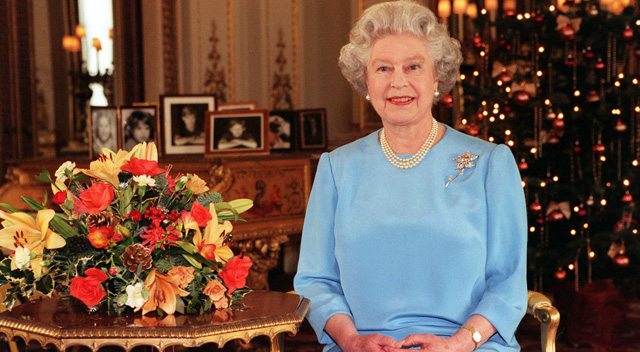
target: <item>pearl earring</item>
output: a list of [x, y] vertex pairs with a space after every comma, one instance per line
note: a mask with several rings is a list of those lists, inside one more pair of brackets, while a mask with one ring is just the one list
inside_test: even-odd
[[439, 97], [440, 93], [437, 89], [434, 91], [434, 97], [437, 98]]
[[366, 99], [369, 103], [371, 100], [370, 95], [367, 93], [365, 97], [365, 101]]

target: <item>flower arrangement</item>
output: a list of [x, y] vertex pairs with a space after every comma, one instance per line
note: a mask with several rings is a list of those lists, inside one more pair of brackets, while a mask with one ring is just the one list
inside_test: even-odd
[[36, 213], [35, 217], [19, 211], [7, 204], [0, 204], [0, 217], [3, 221], [0, 231], [0, 247], [9, 255], [0, 262], [0, 291], [6, 291], [4, 303], [9, 310], [22, 298], [37, 295], [70, 294], [91, 308], [104, 306], [120, 314], [129, 308], [147, 314], [202, 313], [213, 308], [228, 308], [231, 302], [240, 300], [249, 290], [245, 280], [252, 263], [249, 258], [241, 255], [235, 256], [230, 247], [233, 227], [231, 221], [244, 220], [238, 215], [252, 207], [253, 201], [239, 198], [225, 203], [219, 193], [211, 192], [204, 181], [194, 174], [170, 177], [170, 168], [159, 169], [157, 149], [153, 143], [141, 143], [128, 152], [123, 150], [116, 152], [104, 149], [97, 160], [91, 162], [88, 170], [76, 168], [75, 163], [68, 161], [59, 167], [53, 176], [45, 169], [36, 179], [51, 183], [54, 194], [53, 201], [63, 211], [58, 213], [27, 197], [22, 198]]

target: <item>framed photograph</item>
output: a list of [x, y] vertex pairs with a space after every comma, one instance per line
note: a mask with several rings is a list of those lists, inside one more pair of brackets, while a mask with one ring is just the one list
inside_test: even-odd
[[218, 111], [239, 110], [253, 110], [257, 109], [257, 102], [253, 101], [248, 101], [246, 102], [226, 102], [218, 104], [218, 108], [217, 109]]
[[120, 135], [119, 144], [120, 148], [129, 151], [136, 145], [143, 142], [153, 142], [158, 146], [160, 145], [158, 129], [159, 125], [158, 107], [149, 105], [151, 106], [120, 106]]
[[265, 109], [250, 110], [211, 111], [207, 112], [206, 125], [206, 142], [205, 155], [238, 154], [267, 154], [269, 151], [269, 145], [267, 133], [269, 122], [269, 112]]
[[206, 115], [208, 111], [215, 111], [215, 97], [212, 95], [161, 95], [162, 122], [161, 126], [163, 143], [163, 152], [168, 155], [173, 154], [203, 154], [205, 149], [205, 125]]
[[296, 122], [297, 110], [272, 110], [269, 115], [269, 121], [268, 138], [270, 146], [270, 150], [275, 151], [288, 151], [295, 150], [297, 145], [297, 133]]
[[322, 108], [323, 109], [312, 109], [299, 111], [298, 116], [298, 130], [300, 134], [300, 149], [322, 149], [327, 147], [326, 118], [326, 110]]
[[103, 148], [107, 148], [113, 151], [117, 151], [118, 147], [119, 134], [118, 121], [118, 107], [112, 106], [102, 107], [90, 106], [89, 132], [89, 143], [90, 157], [93, 161], [100, 154]]

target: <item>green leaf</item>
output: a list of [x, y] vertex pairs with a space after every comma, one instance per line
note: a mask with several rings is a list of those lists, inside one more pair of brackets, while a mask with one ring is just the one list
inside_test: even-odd
[[192, 266], [198, 269], [201, 269], [202, 267], [201, 263], [196, 260], [193, 256], [186, 254], [182, 254], [182, 257], [186, 259]]
[[36, 289], [46, 295], [48, 295], [53, 291], [54, 285], [54, 281], [53, 279], [50, 275], [46, 274], [40, 277], [36, 282]]
[[21, 198], [27, 205], [31, 206], [34, 210], [38, 211], [44, 209], [44, 206], [39, 203], [31, 198], [26, 196], [21, 196]]
[[37, 177], [36, 175], [36, 179], [40, 181], [52, 183], [53, 182], [50, 174], [48, 170], [44, 168], [43, 168], [42, 172]]
[[176, 312], [178, 312], [182, 314], [184, 314], [185, 310], [185, 304], [183, 300], [180, 296], [176, 296]]
[[178, 244], [179, 248], [180, 247], [186, 251], [190, 254], [193, 254], [197, 252], [197, 247], [191, 243], [189, 242], [179, 241], [181, 242], [174, 242]]
[[116, 303], [118, 303], [122, 306], [124, 306], [126, 303], [128, 299], [128, 295], [126, 294], [122, 294], [120, 295], [119, 295], [116, 301]]
[[147, 288], [143, 288], [143, 290], [141, 292], [142, 297], [146, 300], [147, 300], [149, 296], [149, 292]]
[[11, 213], [14, 213], [19, 211], [10, 205], [5, 203], [0, 203], [0, 207], [4, 207], [8, 211]]
[[250, 209], [253, 205], [253, 200], [244, 198], [240, 198], [242, 199], [236, 199], [228, 202], [237, 212], [238, 213], [242, 213]]

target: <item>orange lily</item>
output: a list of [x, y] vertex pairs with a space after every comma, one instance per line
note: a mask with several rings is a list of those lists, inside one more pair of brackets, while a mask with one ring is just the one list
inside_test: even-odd
[[206, 181], [202, 180], [200, 177], [195, 174], [191, 174], [189, 180], [186, 184], [186, 188], [193, 192], [195, 195], [199, 195], [209, 191], [209, 187], [206, 185]]
[[158, 153], [157, 148], [154, 142], [142, 142], [137, 145], [132, 149], [133, 155], [139, 159], [158, 161]]
[[[4, 228], [0, 230], [0, 247], [16, 250], [19, 247], [26, 247], [30, 253], [42, 255], [44, 248], [51, 249], [62, 248], [66, 243], [65, 239], [61, 236], [53, 231], [48, 227], [55, 214], [54, 210], [48, 209], [38, 211], [35, 219], [31, 216], [25, 213], [8, 213], [0, 210], [0, 218], [6, 220], [2, 223]], [[42, 274], [43, 270], [40, 264], [42, 260], [41, 256], [37, 256], [29, 262], [37, 278]], [[12, 260], [11, 268], [14, 270], [18, 268]]]
[[142, 315], [155, 310], [159, 307], [167, 314], [174, 314], [176, 307], [176, 295], [184, 297], [188, 296], [189, 292], [184, 290], [179, 287], [180, 281], [180, 277], [176, 275], [170, 275], [158, 273], [154, 267], [150, 272], [145, 281], [145, 288], [150, 292], [147, 301], [138, 309], [142, 309]]
[[[205, 246], [210, 248], [214, 245], [215, 260], [219, 262], [226, 262], [233, 257], [233, 253], [230, 247], [224, 244], [225, 235], [232, 231], [233, 227], [230, 221], [226, 220], [221, 224], [219, 223], [217, 214], [214, 203], [209, 204], [209, 211], [212, 217], [208, 222], [204, 230], [204, 234], [200, 233], [199, 228], [192, 239], [194, 244], [200, 252]], [[194, 225], [196, 228], [198, 223], [192, 224], [196, 221], [193, 221], [185, 224], [185, 229], [194, 229]]]
[[124, 150], [119, 150], [117, 154], [107, 150], [107, 154], [102, 154], [97, 160], [90, 162], [90, 169], [78, 169], [82, 172], [91, 177], [106, 181], [117, 187], [119, 184], [118, 175], [121, 171], [121, 166], [129, 161], [135, 150], [135, 147], [132, 151], [128, 152]]

